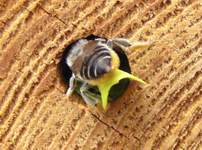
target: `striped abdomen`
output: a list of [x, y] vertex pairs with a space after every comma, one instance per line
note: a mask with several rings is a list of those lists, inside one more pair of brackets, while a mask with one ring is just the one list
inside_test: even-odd
[[86, 57], [82, 65], [80, 72], [80, 74], [82, 78], [92, 80], [90, 79], [95, 79], [108, 72], [111, 70], [111, 62], [112, 58], [111, 57], [110, 52], [107, 46], [103, 45], [99, 44], [101, 45], [97, 45], [94, 49], [93, 52], [90, 56]]

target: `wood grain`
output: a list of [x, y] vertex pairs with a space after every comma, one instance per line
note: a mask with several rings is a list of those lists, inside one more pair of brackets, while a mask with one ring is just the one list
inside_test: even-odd
[[[24, 0], [0, 0], [0, 149], [61, 149], [74, 150], [78, 149], [91, 150], [111, 150], [115, 149], [132, 150], [161, 150], [174, 149], [198, 150], [202, 149], [202, 33], [202, 0], [127, 0], [123, 1], [117, 0], [101, 0], [97, 1], [89, 0], [45, 0], [28, 1]], [[67, 98], [64, 94], [67, 87], [61, 80], [57, 67], [64, 47], [76, 39], [89, 34], [94, 34], [110, 38], [117, 37], [124, 37], [134, 41], [153, 41], [154, 43], [150, 48], [143, 50], [127, 51], [133, 74], [138, 75], [150, 84], [146, 86], [142, 86], [133, 81], [124, 95], [111, 105], [107, 112], [103, 112], [97, 109], [87, 106], [77, 94]]]

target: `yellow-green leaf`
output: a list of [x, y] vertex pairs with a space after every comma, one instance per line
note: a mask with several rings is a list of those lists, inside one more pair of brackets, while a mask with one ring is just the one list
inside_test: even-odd
[[110, 75], [110, 79], [109, 79], [104, 82], [100, 82], [100, 84], [98, 86], [99, 90], [101, 94], [102, 103], [102, 107], [104, 108], [105, 111], [107, 109], [108, 99], [109, 92], [112, 86], [118, 83], [121, 79], [128, 78], [132, 80], [135, 80], [141, 83], [146, 84], [146, 82], [139, 78], [133, 75], [119, 69], [116, 69], [111, 71], [109, 77]]

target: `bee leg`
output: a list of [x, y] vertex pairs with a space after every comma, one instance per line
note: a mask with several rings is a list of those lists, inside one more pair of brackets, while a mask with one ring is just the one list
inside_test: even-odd
[[95, 97], [91, 95], [90, 94], [88, 90], [90, 88], [88, 84], [86, 83], [84, 83], [81, 87], [80, 89], [81, 95], [85, 102], [90, 105], [94, 105], [93, 106], [97, 104], [98, 103], [98, 99]]
[[127, 49], [134, 51], [132, 50], [141, 49], [145, 49], [150, 47], [153, 43], [154, 42], [148, 42], [150, 41], [146, 42], [142, 41], [140, 42], [135, 42]]
[[113, 44], [123, 48], [124, 46], [124, 48], [129, 47], [133, 44], [128, 40], [123, 38], [116, 38], [111, 40]]
[[120, 47], [124, 49], [125, 48], [129, 48], [129, 50], [142, 49], [147, 48], [153, 44], [153, 42], [146, 42], [142, 41], [140, 42], [138, 41], [134, 42], [130, 42], [129, 40], [122, 38], [116, 38], [108, 41], [110, 42], [108, 43], [112, 43], [111, 45], [119, 46]]
[[69, 81], [69, 87], [66, 93], [67, 96], [70, 96], [73, 92], [75, 88], [75, 76], [73, 73]]
[[107, 42], [107, 45], [111, 48], [113, 48], [114, 42], [113, 44], [113, 40], [109, 39]]

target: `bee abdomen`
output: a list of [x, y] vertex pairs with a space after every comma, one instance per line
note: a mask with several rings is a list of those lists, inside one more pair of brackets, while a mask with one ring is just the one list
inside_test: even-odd
[[96, 47], [93, 54], [87, 57], [83, 64], [81, 69], [81, 73], [80, 73], [82, 78], [87, 79], [95, 79], [106, 73], [110, 71], [111, 67], [111, 56], [109, 50], [105, 47], [100, 45]]

